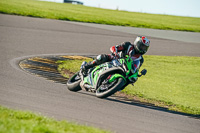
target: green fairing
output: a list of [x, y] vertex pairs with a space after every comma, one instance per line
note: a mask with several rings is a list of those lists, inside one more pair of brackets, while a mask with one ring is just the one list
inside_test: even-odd
[[124, 61], [124, 60], [125, 59], [121, 59], [119, 60], [122, 65]]
[[134, 73], [136, 74], [131, 75], [128, 79], [130, 79], [134, 77], [135, 78], [139, 77], [138, 76], [138, 72]]
[[114, 74], [114, 76], [113, 74], [109, 80], [109, 83], [113, 82], [114, 80], [120, 77], [122, 77], [126, 82], [126, 79], [124, 78], [125, 77], [120, 74]]
[[86, 83], [93, 86], [94, 88], [94, 86], [97, 82], [98, 77], [99, 75], [103, 70], [98, 71], [93, 78], [94, 73], [97, 71], [97, 70], [107, 66], [108, 65], [103, 64], [98, 66], [91, 72], [91, 79], [93, 84], [91, 84], [90, 79], [90, 75], [88, 75], [88, 76], [84, 78], [84, 83]]
[[84, 83], [89, 83], [89, 76], [88, 76], [84, 78]]
[[[128, 73], [127, 71], [126, 75], [129, 75], [132, 68], [132, 66], [133, 60], [131, 59], [130, 58], [127, 54], [126, 57], [126, 59], [120, 59], [120, 63], [122, 64], [125, 63], [128, 69]], [[125, 60], [126, 60], [126, 61], [125, 62]]]
[[129, 71], [125, 74], [128, 75], [129, 75], [130, 72], [132, 68], [132, 63], [133, 63], [132, 59], [129, 58], [131, 57], [127, 57], [126, 60], [127, 64], [126, 64], [128, 68]]
[[100, 66], [97, 66], [92, 72], [92, 79], [94, 80], [94, 84], [96, 84], [99, 74], [99, 71], [95, 76], [94, 78], [93, 76], [95, 71], [96, 72], [99, 68], [100, 70]]

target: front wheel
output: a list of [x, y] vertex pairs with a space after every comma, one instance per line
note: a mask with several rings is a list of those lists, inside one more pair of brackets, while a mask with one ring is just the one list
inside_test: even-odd
[[71, 77], [68, 81], [66, 85], [67, 85], [67, 86], [70, 91], [74, 91], [75, 92], [81, 90], [80, 84], [81, 80], [80, 76], [78, 75], [79, 73], [78, 71], [76, 74]]
[[96, 96], [99, 98], [105, 98], [113, 94], [118, 91], [123, 87], [125, 83], [124, 79], [120, 77], [120, 78], [115, 79], [114, 81], [108, 84], [99, 84], [101, 85], [97, 88], [96, 92]]

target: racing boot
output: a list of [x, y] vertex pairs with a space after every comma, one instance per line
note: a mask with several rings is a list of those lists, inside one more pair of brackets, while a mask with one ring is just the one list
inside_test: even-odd
[[95, 60], [91, 62], [88, 62], [88, 63], [84, 61], [81, 66], [81, 70], [80, 68], [81, 73], [85, 76], [87, 73], [88, 69], [92, 68], [92, 67], [96, 66], [96, 64]]
[[94, 61], [86, 63], [83, 67], [84, 70], [87, 70], [95, 66], [96, 66], [96, 60], [94, 60]]
[[98, 55], [96, 59], [91, 62], [87, 63], [88, 62], [83, 62], [81, 66], [81, 71], [83, 75], [87, 73], [87, 70], [97, 65], [99, 65], [105, 62], [111, 60], [109, 58], [111, 57], [105, 54], [100, 54], [102, 55]]

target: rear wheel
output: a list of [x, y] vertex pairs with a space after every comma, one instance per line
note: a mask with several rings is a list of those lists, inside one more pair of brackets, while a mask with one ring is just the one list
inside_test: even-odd
[[78, 72], [70, 78], [67, 83], [67, 86], [70, 91], [74, 91], [75, 92], [81, 90], [80, 84], [81, 80], [80, 75], [79, 77], [79, 72]]
[[105, 98], [113, 94], [118, 91], [123, 87], [125, 83], [124, 79], [120, 77], [120, 78], [115, 79], [113, 82], [104, 84], [105, 80], [102, 81], [96, 91], [96, 96], [99, 98]]

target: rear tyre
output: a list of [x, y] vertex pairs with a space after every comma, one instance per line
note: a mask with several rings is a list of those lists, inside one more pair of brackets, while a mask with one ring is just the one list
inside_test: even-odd
[[80, 76], [78, 74], [80, 73], [78, 72], [70, 78], [67, 83], [68, 84], [66, 84], [69, 90], [72, 91], [76, 92], [81, 90], [80, 84], [81, 80]]
[[104, 88], [100, 88], [104, 85], [100, 84], [96, 91], [96, 96], [99, 98], [105, 98], [113, 94], [118, 91], [122, 88], [123, 88], [123, 87], [125, 84], [125, 82], [123, 78], [119, 78], [117, 79], [111, 83], [109, 84], [114, 84], [108, 87], [108, 88], [104, 90]]

